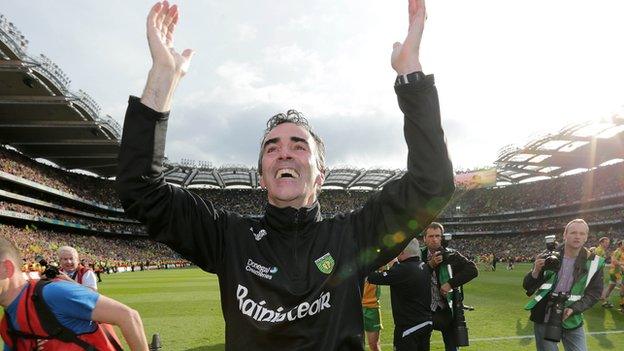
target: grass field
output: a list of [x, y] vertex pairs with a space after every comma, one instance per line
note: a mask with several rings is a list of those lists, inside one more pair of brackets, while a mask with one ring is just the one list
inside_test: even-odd
[[[195, 269], [138, 272], [103, 276], [104, 282], [100, 284], [100, 291], [137, 309], [141, 314], [148, 337], [157, 332], [161, 335], [164, 351], [176, 350], [215, 351], [224, 349], [224, 324], [220, 307], [217, 277]], [[466, 304], [475, 306], [476, 310], [465, 313], [468, 323], [471, 346], [461, 350], [535, 350], [531, 325], [528, 320], [528, 313], [521, 308], [527, 300], [521, 288], [522, 275], [529, 269], [529, 265], [518, 265], [515, 271], [500, 270], [496, 272], [481, 272], [479, 277], [465, 287]], [[587, 336], [589, 350], [624, 350], [624, 316], [614, 309], [606, 310], [597, 305], [585, 314], [586, 330], [592, 334]], [[381, 333], [382, 350], [391, 350], [392, 332], [393, 327], [388, 288], [384, 288], [382, 294], [382, 318], [385, 329]], [[432, 350], [443, 350], [440, 333], [435, 331], [432, 340]], [[611, 296], [611, 301], [617, 305], [618, 293], [617, 289]]]

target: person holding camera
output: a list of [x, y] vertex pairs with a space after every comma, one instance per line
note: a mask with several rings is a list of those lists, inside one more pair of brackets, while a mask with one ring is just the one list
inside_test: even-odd
[[[18, 249], [8, 240], [0, 237], [0, 304], [4, 309], [4, 316], [0, 325], [0, 334], [5, 345], [4, 350], [72, 351], [85, 350], [114, 351], [122, 350], [119, 340], [110, 325], [117, 325], [123, 334], [130, 350], [148, 351], [148, 347], [140, 315], [136, 311], [117, 301], [104, 296], [75, 282], [59, 279], [26, 280], [19, 270], [21, 259]], [[105, 325], [99, 323], [110, 323]]]
[[[441, 330], [446, 351], [457, 350], [458, 343], [457, 339], [455, 318], [457, 314], [453, 301], [455, 290], [477, 277], [478, 273], [475, 263], [469, 260], [457, 251], [443, 246], [444, 227], [440, 223], [431, 222], [424, 232], [424, 243], [426, 247], [422, 249], [422, 257], [426, 257], [428, 265], [432, 269], [431, 282], [431, 309], [433, 313], [434, 329]], [[463, 316], [463, 310], [460, 315]]]
[[62, 246], [57, 251], [60, 264], [60, 271], [76, 282], [97, 292], [97, 281], [96, 276], [93, 270], [80, 263], [79, 256], [77, 250], [70, 246]]
[[537, 256], [532, 271], [526, 274], [523, 284], [528, 296], [533, 296], [530, 301], [526, 304], [525, 309], [531, 311], [530, 320], [534, 322], [534, 331], [537, 350], [542, 351], [558, 350], [557, 344], [561, 340], [566, 351], [580, 351], [587, 350], [585, 335], [583, 328], [583, 317], [582, 312], [590, 308], [599, 300], [603, 287], [603, 268], [605, 264], [604, 258], [591, 253], [584, 246], [588, 238], [589, 227], [583, 219], [574, 219], [566, 225], [563, 236], [564, 244], [554, 250], [550, 250]]
[[432, 314], [430, 309], [431, 291], [427, 287], [430, 277], [430, 269], [422, 260], [418, 241], [415, 237], [398, 256], [398, 262], [387, 271], [371, 273], [368, 277], [368, 282], [372, 284], [390, 286], [392, 312], [395, 325], [393, 343], [395, 351], [428, 351], [430, 347], [430, 339], [432, 328]]

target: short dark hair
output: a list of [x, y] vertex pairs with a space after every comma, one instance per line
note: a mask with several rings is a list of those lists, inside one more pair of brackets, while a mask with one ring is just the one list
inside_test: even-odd
[[281, 124], [288, 123], [292, 123], [303, 128], [311, 134], [316, 144], [317, 148], [316, 156], [318, 169], [321, 173], [325, 173], [325, 146], [323, 140], [315, 133], [313, 131], [307, 119], [302, 115], [304, 114], [292, 109], [285, 113], [280, 113], [273, 116], [267, 121], [267, 126], [261, 140], [260, 151], [258, 161], [258, 174], [262, 175], [263, 144], [267, 135], [275, 128]]
[[599, 243], [601, 243], [605, 241], [610, 240], [608, 237], [604, 236], [605, 237], [601, 237], [599, 240]]
[[425, 229], [424, 233], [426, 236], [426, 231], [429, 229], [439, 229], [441, 232], [441, 234], [444, 234], [444, 228], [442, 224], [437, 222], [431, 222]]

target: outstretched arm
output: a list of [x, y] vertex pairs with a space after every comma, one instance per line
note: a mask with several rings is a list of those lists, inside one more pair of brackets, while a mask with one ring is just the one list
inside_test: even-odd
[[[375, 194], [359, 211], [355, 211], [350, 217], [353, 223], [357, 248], [366, 254], [362, 267], [364, 275], [390, 259], [397, 256], [415, 235], [423, 231], [444, 207], [452, 195], [454, 190], [452, 165], [448, 156], [443, 130], [441, 125], [439, 103], [433, 77], [420, 74], [418, 79], [410, 79], [406, 83], [395, 86], [399, 106], [404, 115], [404, 136], [408, 150], [407, 171], [403, 177], [385, 184], [382, 191]], [[422, 70], [419, 58], [420, 45], [425, 19], [425, 8], [423, 0], [409, 0], [409, 27], [407, 35], [403, 43], [395, 43], [392, 55], [392, 66], [399, 75], [405, 75]]]
[[391, 59], [391, 63], [394, 70], [400, 75], [404, 75], [418, 71], [423, 71], [419, 59], [419, 52], [426, 16], [425, 0], [409, 0], [408, 10], [409, 16], [409, 22], [408, 33], [403, 43], [397, 42], [394, 43]]
[[186, 74], [192, 57], [194, 53], [191, 49], [184, 50], [180, 55], [173, 46], [174, 33], [179, 17], [179, 13], [177, 5], [170, 6], [166, 0], [155, 4], [151, 9], [147, 18], [147, 38], [153, 63], [149, 73], [146, 86], [140, 102], [158, 112], [170, 111], [171, 107], [172, 96], [181, 78]]

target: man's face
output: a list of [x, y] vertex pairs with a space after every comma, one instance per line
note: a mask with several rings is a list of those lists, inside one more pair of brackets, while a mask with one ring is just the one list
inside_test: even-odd
[[60, 264], [62, 269], [66, 271], [74, 271], [77, 269], [78, 265], [78, 257], [71, 252], [67, 251], [62, 251], [59, 255]]
[[260, 178], [260, 185], [267, 189], [269, 203], [278, 207], [292, 207], [297, 208], [310, 206], [316, 199], [316, 191], [323, 184], [324, 176], [317, 167], [317, 145], [313, 138], [307, 130], [293, 123], [283, 123], [274, 128], [265, 138], [263, 142], [262, 159], [262, 174]]
[[565, 246], [574, 249], [579, 249], [584, 246], [588, 238], [588, 230], [587, 226], [582, 223], [577, 223], [575, 222], [570, 225], [564, 235]]
[[604, 240], [601, 244], [601, 246], [605, 249], [607, 249], [608, 248], [610, 244], [610, 240], [608, 239], [606, 240]]
[[438, 228], [428, 228], [425, 232], [424, 242], [427, 247], [430, 251], [434, 251], [439, 249], [441, 247], [442, 239], [442, 231]]

